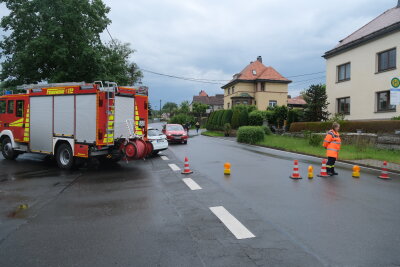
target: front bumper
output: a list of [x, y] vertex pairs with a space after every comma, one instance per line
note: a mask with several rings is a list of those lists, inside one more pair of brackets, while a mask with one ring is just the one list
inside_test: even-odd
[[151, 142], [153, 145], [153, 150], [156, 151], [164, 150], [168, 148], [168, 141], [166, 140], [162, 140], [164, 141], [159, 142], [156, 140], [152, 140]]

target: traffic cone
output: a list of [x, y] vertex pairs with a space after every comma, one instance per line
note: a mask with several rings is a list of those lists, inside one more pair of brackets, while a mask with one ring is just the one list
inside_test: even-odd
[[328, 172], [327, 174], [326, 164], [327, 160], [325, 159], [323, 159], [322, 162], [321, 170], [319, 175], [316, 176], [321, 177], [329, 177]]
[[358, 165], [354, 165], [356, 166], [353, 166], [353, 170], [352, 177], [355, 178], [360, 178], [360, 167]]
[[224, 164], [224, 174], [226, 175], [230, 175], [231, 173], [231, 164], [228, 162]]
[[187, 157], [185, 157], [184, 170], [183, 169], [182, 174], [190, 174], [194, 172], [190, 170], [189, 165], [189, 161]]
[[381, 170], [381, 175], [377, 177], [379, 178], [384, 179], [390, 179], [390, 177], [388, 175], [387, 163], [385, 160], [383, 163], [382, 172]]
[[293, 174], [290, 177], [290, 178], [295, 179], [302, 179], [302, 178], [299, 173], [298, 160], [294, 160]]
[[308, 168], [308, 177], [309, 179], [313, 179], [314, 176], [313, 171], [313, 166], [310, 165]]

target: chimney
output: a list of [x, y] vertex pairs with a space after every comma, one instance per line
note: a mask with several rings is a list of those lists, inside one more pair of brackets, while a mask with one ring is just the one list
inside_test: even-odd
[[[259, 56], [257, 58], [257, 62], [258, 60], [261, 64], [262, 62], [262, 58], [263, 57]], [[400, 3], [400, 0], [399, 1]]]

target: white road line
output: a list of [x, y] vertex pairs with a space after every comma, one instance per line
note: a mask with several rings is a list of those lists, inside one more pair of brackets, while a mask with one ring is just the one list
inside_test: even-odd
[[182, 179], [185, 184], [192, 190], [198, 190], [202, 189], [195, 181], [190, 178], [186, 178]]
[[245, 226], [232, 215], [222, 206], [218, 206], [216, 207], [210, 207], [210, 209], [222, 222], [233, 234], [237, 239], [242, 239], [253, 238], [256, 236], [250, 232]]
[[180, 171], [181, 169], [175, 164], [168, 164], [169, 167], [174, 171]]
[[162, 160], [166, 160], [165, 161], [170, 159], [166, 156], [160, 156]]

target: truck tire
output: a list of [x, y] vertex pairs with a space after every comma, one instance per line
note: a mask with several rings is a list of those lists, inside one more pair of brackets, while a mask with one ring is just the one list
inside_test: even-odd
[[74, 164], [74, 159], [72, 150], [69, 144], [63, 143], [58, 148], [56, 154], [56, 160], [59, 167], [59, 168], [69, 170], [73, 168]]
[[13, 160], [17, 158], [19, 154], [12, 148], [11, 138], [7, 137], [3, 139], [2, 144], [2, 154], [5, 159], [9, 160]]

